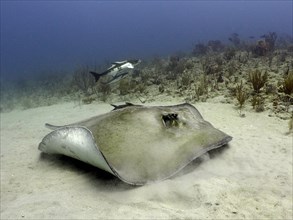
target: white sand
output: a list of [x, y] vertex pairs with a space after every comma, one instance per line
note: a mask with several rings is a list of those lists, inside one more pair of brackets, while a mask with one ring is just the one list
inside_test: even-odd
[[288, 122], [276, 118], [268, 117], [266, 112], [262, 113], [246, 112], [246, 117], [242, 119], [232, 105], [216, 103], [199, 103], [195, 105], [207, 121], [228, 134], [234, 138], [227, 147], [218, 152], [207, 155], [189, 165], [181, 172], [171, 179], [139, 187], [133, 187], [128, 185], [100, 170], [68, 158], [44, 155], [37, 149], [39, 141], [50, 131], [43, 126], [45, 122], [62, 125], [81, 120], [111, 110], [112, 106], [96, 103], [75, 108], [73, 103], [66, 103], [57, 105], [1, 114], [1, 219], [132, 219], [168, 219], [172, 218], [217, 219], [292, 219], [292, 134], [288, 135]]

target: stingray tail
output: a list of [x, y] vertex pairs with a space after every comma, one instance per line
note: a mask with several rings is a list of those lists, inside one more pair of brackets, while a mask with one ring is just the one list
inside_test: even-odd
[[96, 73], [96, 72], [91, 71], [88, 73], [90, 73], [94, 76], [95, 80], [96, 83], [103, 74]]
[[46, 122], [45, 127], [48, 128], [52, 130], [55, 130], [59, 128], [63, 127], [65, 126], [58, 126], [52, 125], [48, 123], [47, 124]]

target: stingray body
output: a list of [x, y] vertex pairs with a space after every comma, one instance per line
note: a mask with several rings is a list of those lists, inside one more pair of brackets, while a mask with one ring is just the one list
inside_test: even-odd
[[39, 150], [46, 153], [66, 155], [90, 164], [111, 173], [127, 183], [135, 185], [142, 185], [153, 181], [162, 180], [172, 176], [184, 167], [190, 162], [208, 151], [223, 146], [233, 138], [212, 126], [209, 122], [205, 121], [196, 108], [189, 104], [184, 104], [169, 106], [153, 106], [149, 107], [134, 105], [126, 105], [123, 107], [105, 114], [97, 116], [81, 122], [64, 126], [60, 126], [46, 125], [50, 128], [55, 130], [45, 136], [39, 146]]

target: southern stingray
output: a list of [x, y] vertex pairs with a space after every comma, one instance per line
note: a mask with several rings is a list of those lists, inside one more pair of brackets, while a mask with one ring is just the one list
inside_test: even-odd
[[170, 106], [143, 106], [128, 104], [121, 106], [115, 106], [114, 110], [108, 113], [96, 116], [80, 122], [63, 126], [55, 126], [46, 124], [46, 126], [54, 130], [43, 138], [42, 142], [39, 145], [39, 150], [51, 154], [62, 154], [82, 161], [90, 164], [111, 173], [127, 183], [135, 185], [142, 185], [153, 181], [162, 180], [170, 177], [180, 170], [193, 160], [210, 150], [220, 147], [228, 143], [232, 137], [213, 127], [209, 122], [205, 121], [197, 109], [186, 102], [185, 104]]

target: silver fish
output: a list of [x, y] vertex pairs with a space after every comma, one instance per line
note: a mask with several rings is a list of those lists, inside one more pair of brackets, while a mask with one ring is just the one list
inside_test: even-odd
[[129, 74], [132, 69], [142, 61], [140, 60], [126, 60], [124, 61], [119, 61], [112, 63], [111, 67], [110, 67], [105, 71], [101, 73], [97, 73], [93, 71], [90, 71], [90, 72], [94, 77], [96, 82], [103, 76], [110, 76], [110, 80], [109, 80], [104, 84], [110, 84], [118, 81], [124, 78]]

